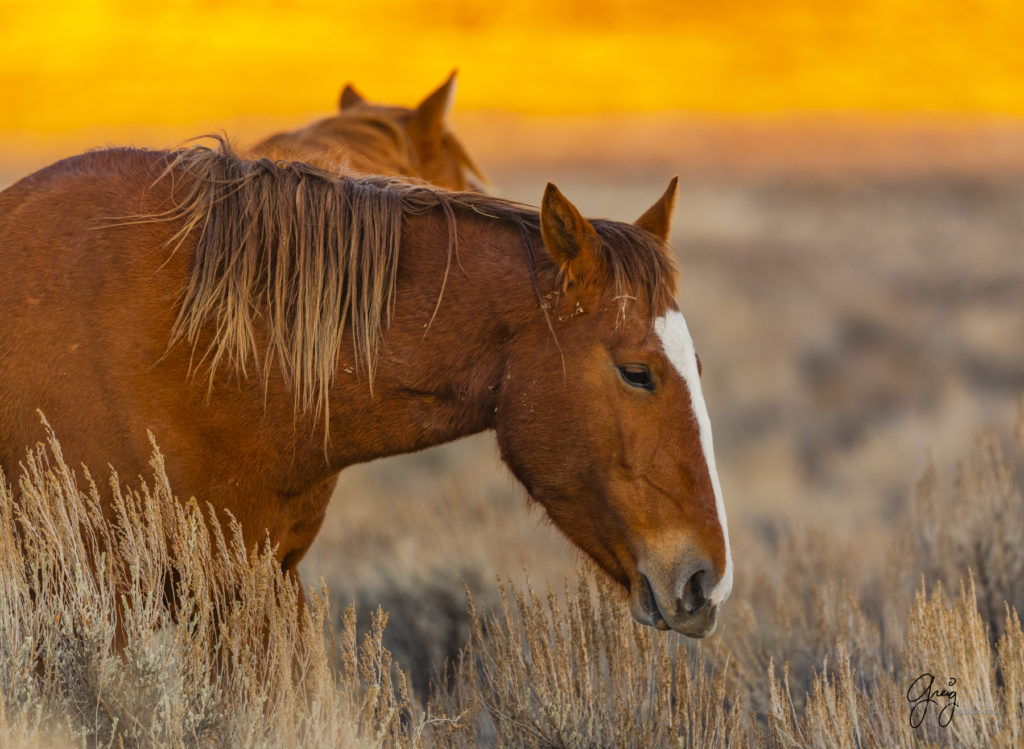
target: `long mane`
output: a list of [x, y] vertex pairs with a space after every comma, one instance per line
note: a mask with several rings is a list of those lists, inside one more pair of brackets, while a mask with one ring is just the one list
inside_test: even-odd
[[[170, 342], [188, 341], [195, 349], [204, 330], [214, 332], [199, 360], [208, 367], [211, 386], [215, 372], [225, 364], [244, 374], [251, 363], [265, 377], [274, 358], [296, 397], [296, 409], [326, 415], [328, 395], [348, 326], [356, 364], [372, 385], [379, 340], [392, 319], [403, 219], [438, 211], [448, 222], [448, 269], [457, 247], [458, 221], [497, 221], [519, 228], [538, 297], [537, 273], [555, 270], [547, 252], [533, 252], [532, 244], [540, 239], [538, 209], [484, 194], [447, 192], [424, 184], [383, 177], [344, 178], [304, 163], [241, 159], [222, 140], [217, 148], [197, 146], [173, 152], [163, 178], [173, 177], [174, 208], [159, 217], [181, 222], [171, 244], [180, 245], [188, 236], [197, 236], [194, 259]], [[632, 225], [602, 220], [591, 221], [603, 240], [604, 266], [617, 294], [645, 294], [653, 308], [664, 308], [675, 294], [677, 270], [663, 242]], [[258, 359], [258, 340], [264, 344], [263, 360]]]

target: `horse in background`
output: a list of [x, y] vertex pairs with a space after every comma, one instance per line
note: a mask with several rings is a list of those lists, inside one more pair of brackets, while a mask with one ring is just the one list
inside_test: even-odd
[[286, 161], [302, 161], [332, 171], [354, 174], [377, 174], [421, 179], [450, 190], [478, 189], [487, 179], [457, 138], [448, 128], [445, 121], [453, 103], [456, 86], [456, 75], [454, 71], [445, 82], [414, 108], [369, 103], [348, 83], [342, 91], [337, 114], [293, 131], [273, 135], [249, 149], [250, 156]]
[[85, 153], [43, 169], [0, 193], [0, 467], [9, 477], [42, 433], [38, 411], [47, 415], [69, 464], [112, 465], [124, 476], [147, 474], [153, 434], [163, 453], [171, 487], [237, 519], [249, 546], [269, 538], [283, 570], [292, 574], [319, 530], [339, 471], [351, 464], [421, 449], [484, 430], [494, 430], [503, 460], [555, 525], [628, 593], [632, 615], [642, 623], [700, 638], [712, 632], [734, 576], [725, 515], [694, 343], [676, 303], [676, 269], [667, 242], [676, 182], [633, 224], [587, 219], [550, 183], [538, 209], [478, 193], [455, 193], [396, 179], [339, 175], [304, 163], [241, 159], [223, 146], [168, 152], [121, 149]]

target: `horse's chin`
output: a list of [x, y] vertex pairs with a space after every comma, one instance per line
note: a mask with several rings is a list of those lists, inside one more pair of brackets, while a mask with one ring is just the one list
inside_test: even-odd
[[639, 574], [638, 579], [632, 582], [629, 593], [629, 603], [630, 613], [637, 622], [664, 631], [673, 630], [691, 638], [698, 639], [709, 636], [715, 631], [717, 623], [717, 607], [709, 606], [694, 614], [680, 616], [664, 609], [659, 605], [658, 598], [650, 582], [645, 575]]

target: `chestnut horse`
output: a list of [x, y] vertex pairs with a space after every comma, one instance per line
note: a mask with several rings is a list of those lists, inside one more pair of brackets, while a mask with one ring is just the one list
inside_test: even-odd
[[486, 183], [484, 176], [459, 141], [447, 128], [444, 120], [455, 98], [455, 72], [414, 109], [369, 103], [348, 83], [341, 94], [339, 113], [296, 130], [271, 136], [250, 149], [249, 155], [287, 161], [303, 161], [329, 170], [357, 174], [375, 174], [419, 178], [451, 190], [464, 190], [474, 186], [471, 177]]
[[384, 177], [346, 178], [303, 164], [241, 159], [222, 146], [169, 152], [112, 149], [72, 157], [26, 177], [0, 194], [0, 467], [11, 477], [27, 447], [43, 436], [37, 409], [50, 420], [70, 464], [112, 465], [127, 476], [147, 473], [151, 430], [164, 453], [171, 487], [235, 515], [249, 544], [270, 537], [284, 570], [293, 572], [318, 531], [339, 470], [351, 464], [415, 450], [492, 428], [504, 460], [558, 528], [628, 592], [633, 617], [644, 623], [701, 638], [714, 630], [718, 608], [732, 589], [732, 568], [726, 522], [693, 341], [675, 301], [676, 270], [666, 245], [676, 183], [634, 224], [587, 219], [550, 183], [539, 210], [479, 193], [455, 193]]

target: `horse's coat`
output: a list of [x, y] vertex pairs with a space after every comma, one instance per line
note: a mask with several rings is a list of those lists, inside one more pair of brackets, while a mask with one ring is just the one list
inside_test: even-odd
[[340, 177], [306, 165], [243, 160], [225, 150], [193, 149], [174, 153], [113, 150], [76, 156], [29, 176], [0, 194], [0, 466], [10, 477], [27, 447], [42, 437], [37, 408], [50, 420], [70, 463], [114, 467], [127, 477], [147, 473], [150, 430], [164, 453], [171, 486], [236, 517], [249, 544], [269, 537], [285, 570], [294, 571], [320, 526], [338, 471], [353, 463], [415, 450], [486, 429], [494, 429], [503, 459], [557, 526], [630, 594], [631, 611], [642, 622], [700, 637], [712, 632], [731, 580], [731, 561], [707, 422], [688, 334], [682, 351], [673, 262], [665, 244], [676, 184], [633, 225], [586, 219], [550, 184], [538, 210], [476, 193], [452, 193], [396, 180]]

